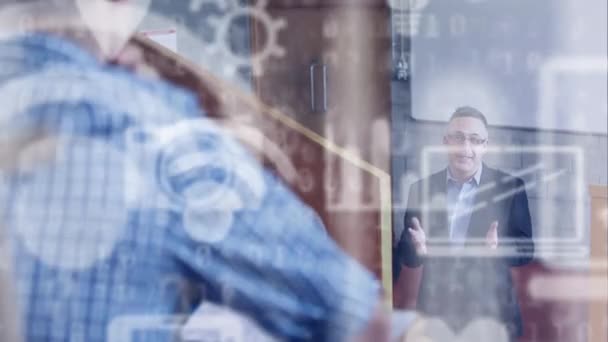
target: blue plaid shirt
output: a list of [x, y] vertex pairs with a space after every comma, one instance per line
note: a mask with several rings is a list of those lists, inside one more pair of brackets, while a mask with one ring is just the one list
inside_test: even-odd
[[285, 340], [340, 340], [362, 328], [370, 317], [379, 295], [378, 281], [329, 239], [318, 216], [240, 147], [235, 139], [202, 115], [192, 94], [160, 81], [144, 80], [118, 67], [100, 64], [93, 56], [68, 41], [45, 34], [32, 34], [0, 43], [0, 99], [2, 106], [1, 134], [13, 138], [33, 131], [46, 133], [20, 152], [16, 170], [2, 173], [0, 193], [4, 222], [9, 231], [26, 341], [149, 341], [173, 339], [184, 319], [205, 301], [226, 305], [249, 316], [274, 335]]

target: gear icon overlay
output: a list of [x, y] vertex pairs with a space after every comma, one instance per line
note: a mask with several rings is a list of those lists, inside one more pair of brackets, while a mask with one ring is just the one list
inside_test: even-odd
[[[227, 75], [232, 76], [237, 74], [239, 68], [246, 67], [250, 67], [254, 75], [258, 76], [263, 74], [263, 68], [265, 61], [271, 57], [281, 57], [285, 55], [285, 50], [278, 43], [278, 35], [279, 31], [287, 26], [287, 22], [282, 18], [274, 19], [269, 15], [265, 9], [268, 3], [268, 0], [258, 0], [255, 5], [248, 5], [238, 4], [234, 1], [223, 2], [221, 9], [228, 9], [224, 15], [209, 18], [209, 21], [216, 29], [214, 41], [210, 44], [207, 50], [209, 54], [225, 60], [226, 64], [224, 71]], [[262, 25], [265, 32], [265, 43], [259, 50], [248, 55], [242, 55], [234, 52], [229, 43], [233, 24], [243, 18], [247, 18]], [[204, 3], [214, 4], [219, 7], [216, 0], [191, 0], [190, 7], [192, 11], [197, 11], [201, 9]]]

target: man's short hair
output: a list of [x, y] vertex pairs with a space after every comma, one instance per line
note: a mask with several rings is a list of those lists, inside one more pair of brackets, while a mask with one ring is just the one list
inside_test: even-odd
[[451, 116], [449, 122], [457, 118], [468, 117], [470, 117], [478, 119], [483, 122], [483, 123], [486, 128], [488, 127], [488, 123], [486, 118], [484, 114], [480, 111], [473, 107], [469, 106], [464, 106], [456, 109], [454, 113]]

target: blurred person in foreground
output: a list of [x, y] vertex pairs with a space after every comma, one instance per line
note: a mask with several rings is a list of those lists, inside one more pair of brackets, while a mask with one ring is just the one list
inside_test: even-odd
[[489, 138], [487, 120], [483, 113], [473, 107], [461, 107], [454, 112], [449, 121], [443, 141], [447, 153], [448, 165], [445, 169], [413, 184], [410, 190], [404, 224], [405, 228], [397, 247], [395, 257], [399, 266], [417, 267], [424, 265], [417, 303], [417, 310], [426, 315], [440, 318], [454, 330], [461, 331], [477, 319], [489, 318], [504, 325], [508, 338], [514, 340], [524, 332], [516, 291], [511, 274], [511, 268], [529, 263], [533, 257], [534, 247], [531, 221], [524, 180], [492, 168], [482, 161], [487, 151]]
[[[55, 19], [56, 24], [70, 22], [73, 28], [48, 27], [17, 35], [6, 34], [15, 23], [2, 22], [4, 38], [0, 44], [0, 96], [3, 112], [0, 128], [5, 138], [26, 136], [36, 132], [15, 157], [14, 165], [5, 170], [0, 189], [4, 227], [11, 242], [13, 263], [25, 341], [106, 341], [128, 329], [115, 322], [141, 327], [149, 316], [190, 315], [205, 301], [221, 304], [251, 318], [277, 339], [295, 341], [383, 341], [388, 327], [380, 303], [380, 286], [371, 274], [339, 248], [325, 232], [319, 217], [269, 172], [265, 171], [235, 140], [201, 112], [192, 93], [155, 78], [136, 51], [106, 37], [111, 49], [102, 52], [82, 24], [74, 0], [40, 1], [29, 14], [34, 20]], [[132, 340], [165, 341], [176, 337], [157, 326], [135, 334]], [[117, 15], [129, 1], [97, 0], [116, 3]]]

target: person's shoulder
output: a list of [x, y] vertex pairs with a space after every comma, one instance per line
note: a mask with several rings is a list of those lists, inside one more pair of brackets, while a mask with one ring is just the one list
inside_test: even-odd
[[446, 169], [442, 169], [442, 170], [436, 172], [432, 174], [425, 177], [419, 179], [413, 183], [412, 183], [411, 187], [417, 189], [421, 189], [426, 185], [435, 184], [439, 182], [443, 182], [445, 181], [447, 176], [446, 173]]

